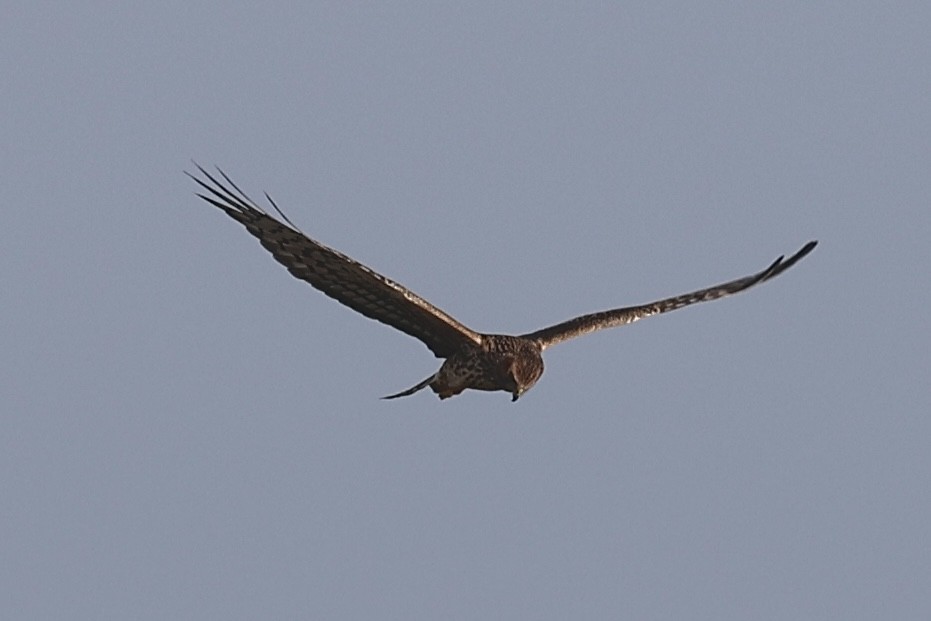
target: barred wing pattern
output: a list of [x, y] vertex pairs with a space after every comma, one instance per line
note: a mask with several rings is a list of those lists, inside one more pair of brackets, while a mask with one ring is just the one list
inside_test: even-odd
[[581, 316], [569, 320], [522, 336], [524, 338], [536, 341], [542, 349], [561, 342], [599, 330], [629, 324], [646, 317], [679, 309], [692, 304], [718, 299], [743, 291], [777, 276], [789, 268], [812, 251], [818, 242], [813, 240], [788, 259], [782, 256], [761, 272], [712, 287], [638, 306], [615, 309]]
[[365, 316], [393, 327], [422, 341], [437, 357], [446, 358], [464, 347], [481, 345], [482, 337], [408, 289], [343, 254], [304, 235], [281, 211], [270, 197], [266, 197], [284, 222], [270, 216], [245, 194], [222, 170], [217, 169], [229, 187], [195, 163], [196, 167], [213, 185], [186, 173], [209, 194], [197, 194], [243, 225], [294, 276]]

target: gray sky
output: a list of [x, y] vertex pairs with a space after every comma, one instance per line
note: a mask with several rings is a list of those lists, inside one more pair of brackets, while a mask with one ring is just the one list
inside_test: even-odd
[[[931, 263], [931, 52], [928, 3], [488, 3], [166, 3], [18, 3], [0, 22], [2, 181], [6, 220], [2, 237], [0, 345], [0, 615], [10, 619], [413, 619], [926, 619], [931, 606], [931, 377], [928, 268]], [[521, 333], [585, 312], [648, 301], [748, 274], [817, 237], [818, 250], [784, 276], [748, 293], [574, 341], [548, 350], [543, 380], [514, 405], [505, 393], [468, 393], [441, 404], [429, 391], [389, 403], [377, 399], [432, 374], [439, 364], [418, 341], [357, 315], [287, 275], [244, 230], [193, 196], [189, 160], [221, 165], [247, 192], [269, 191], [303, 230], [405, 284], [477, 330]]]

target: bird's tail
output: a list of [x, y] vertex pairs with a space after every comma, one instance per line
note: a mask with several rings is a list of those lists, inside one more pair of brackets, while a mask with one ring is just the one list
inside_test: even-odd
[[382, 399], [392, 399], [409, 396], [428, 386], [435, 378], [437, 374], [434, 374], [410, 388], [398, 393], [382, 397]]

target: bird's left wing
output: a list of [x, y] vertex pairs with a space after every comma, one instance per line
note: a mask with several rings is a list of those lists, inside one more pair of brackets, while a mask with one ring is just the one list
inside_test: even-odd
[[420, 340], [438, 357], [447, 357], [463, 346], [481, 344], [481, 336], [403, 286], [381, 275], [351, 258], [304, 235], [281, 211], [266, 193], [266, 197], [281, 217], [283, 222], [269, 215], [243, 193], [222, 170], [218, 169], [229, 188], [197, 164], [197, 167], [211, 184], [188, 173], [207, 193], [197, 195], [242, 224], [291, 274], [361, 314], [391, 326]]
[[817, 244], [817, 241], [811, 241], [789, 258], [780, 257], [767, 268], [758, 273], [708, 288], [642, 305], [615, 309], [581, 316], [522, 336], [536, 341], [543, 348], [599, 330], [628, 324], [649, 316], [672, 311], [693, 304], [717, 299], [743, 291], [755, 285], [768, 280], [782, 273], [811, 252]]

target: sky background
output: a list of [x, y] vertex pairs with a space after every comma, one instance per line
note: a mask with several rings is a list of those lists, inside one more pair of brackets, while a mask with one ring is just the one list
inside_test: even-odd
[[[0, 19], [0, 176], [5, 218], [0, 244], [0, 616], [9, 619], [927, 619], [931, 609], [931, 286], [931, 5], [925, 2], [731, 2], [197, 3], [13, 2]], [[420, 342], [350, 311], [289, 276], [243, 229], [194, 196], [191, 159], [226, 170], [251, 195], [267, 190], [304, 231], [403, 283], [478, 331], [525, 332], [586, 312], [651, 301], [750, 273], [818, 238], [818, 249], [785, 275], [750, 292], [553, 347], [541, 382], [514, 405], [506, 394], [469, 392], [443, 403], [427, 392], [388, 403], [377, 399], [426, 378], [440, 364]]]

